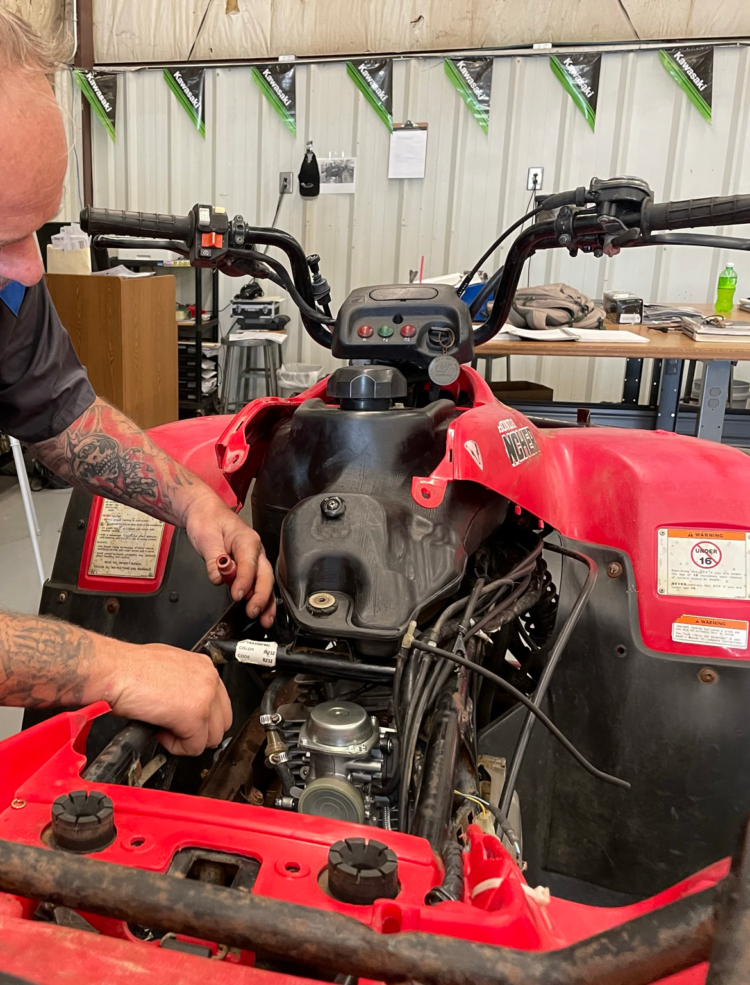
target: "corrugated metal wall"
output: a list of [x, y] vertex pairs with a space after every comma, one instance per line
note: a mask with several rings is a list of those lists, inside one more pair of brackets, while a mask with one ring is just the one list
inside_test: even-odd
[[[388, 181], [389, 134], [347, 76], [343, 62], [298, 66], [298, 138], [284, 128], [253, 82], [248, 67], [218, 68], [207, 71], [207, 137], [202, 141], [156, 70], [142, 70], [121, 78], [117, 145], [95, 124], [94, 143], [95, 205], [149, 211], [184, 212], [196, 201], [212, 201], [258, 225], [271, 222], [277, 200], [279, 171], [298, 171], [306, 139], [312, 139], [318, 157], [352, 155], [358, 159], [357, 193], [305, 201], [296, 195], [284, 197], [279, 224], [299, 238], [308, 252], [320, 252], [337, 306], [353, 286], [406, 280], [424, 254], [426, 276], [466, 269], [505, 226], [527, 209], [526, 173], [529, 166], [543, 165], [545, 193], [586, 184], [593, 175], [637, 174], [649, 180], [657, 199], [750, 191], [750, 154], [746, 153], [748, 113], [748, 50], [740, 46], [716, 50], [713, 124], [706, 123], [663, 69], [654, 50], [605, 53], [594, 135], [550, 71], [547, 56], [495, 59], [490, 133], [484, 135], [446, 78], [441, 59], [406, 59], [395, 62], [393, 119], [429, 122], [427, 176], [421, 181]], [[530, 283], [564, 280], [597, 297], [608, 287], [641, 292], [647, 300], [710, 301], [720, 266], [730, 257], [711, 250], [673, 247], [633, 251], [615, 259], [570, 258], [559, 250], [531, 260]], [[518, 358], [513, 360], [513, 377], [547, 382], [561, 399], [618, 399], [622, 368], [620, 360]], [[331, 364], [293, 321], [285, 359]], [[750, 293], [750, 260], [736, 253], [740, 292]], [[225, 305], [239, 284], [222, 277], [221, 304]]]

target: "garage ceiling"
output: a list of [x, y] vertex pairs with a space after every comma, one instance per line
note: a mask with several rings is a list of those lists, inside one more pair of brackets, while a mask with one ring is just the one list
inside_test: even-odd
[[[352, 16], [352, 0], [98, 0], [94, 0], [96, 62], [100, 64], [163, 62], [167, 61], [275, 58], [279, 55], [328, 56], [372, 52], [391, 53], [514, 46], [546, 41], [561, 44], [621, 42], [661, 39], [748, 38], [750, 34], [750, 4], [715, 0], [614, 0], [497, 0], [356, 0], [358, 16]], [[74, 0], [4, 0], [46, 34], [58, 29], [64, 18], [70, 25]]]

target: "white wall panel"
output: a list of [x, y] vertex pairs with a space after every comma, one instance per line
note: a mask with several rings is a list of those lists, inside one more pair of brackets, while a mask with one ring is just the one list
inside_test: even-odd
[[[95, 205], [137, 210], [185, 212], [196, 200], [215, 202], [255, 224], [270, 224], [277, 203], [279, 171], [297, 172], [309, 138], [319, 158], [350, 154], [358, 158], [357, 193], [306, 200], [295, 194], [283, 198], [279, 224], [299, 238], [307, 252], [320, 252], [337, 306], [352, 287], [406, 279], [424, 255], [426, 276], [467, 269], [500, 231], [527, 209], [526, 173], [529, 166], [543, 165], [545, 193], [586, 184], [593, 175], [636, 174], [649, 181], [657, 199], [750, 192], [750, 156], [748, 152], [748, 48], [731, 47], [716, 49], [713, 124], [707, 124], [665, 72], [654, 50], [605, 53], [594, 134], [550, 71], [547, 56], [495, 59], [490, 131], [482, 132], [446, 78], [441, 58], [405, 59], [394, 63], [394, 119], [429, 122], [427, 172], [424, 181], [388, 181], [389, 133], [347, 76], [344, 63], [298, 65], [297, 139], [285, 129], [252, 80], [249, 67], [208, 69], [206, 140], [201, 139], [155, 69], [127, 73], [122, 81], [116, 146], [100, 126], [94, 125]], [[709, 249], [662, 248], [633, 250], [613, 259], [573, 258], [558, 250], [534, 257], [528, 275], [532, 284], [564, 280], [594, 297], [611, 288], [641, 292], [646, 300], [711, 301], [719, 269], [731, 255]], [[560, 399], [619, 399], [623, 361], [526, 357], [513, 358], [513, 376], [551, 384]], [[332, 364], [293, 321], [285, 359]], [[750, 294], [750, 257], [734, 253], [741, 293]], [[225, 305], [239, 284], [223, 277], [220, 304]]]

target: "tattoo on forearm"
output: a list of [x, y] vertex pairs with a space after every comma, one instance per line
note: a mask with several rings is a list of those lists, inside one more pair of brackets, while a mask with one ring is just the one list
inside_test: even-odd
[[0, 614], [0, 704], [27, 707], [42, 707], [60, 705], [79, 705], [83, 703], [85, 689], [93, 658], [93, 642], [80, 629], [50, 618]]
[[179, 510], [174, 498], [180, 489], [193, 484], [193, 478], [189, 472], [163, 452], [148, 436], [119, 411], [98, 398], [68, 429], [59, 435], [35, 446], [37, 456], [43, 463], [75, 485], [87, 491], [124, 502], [168, 522], [180, 522]]

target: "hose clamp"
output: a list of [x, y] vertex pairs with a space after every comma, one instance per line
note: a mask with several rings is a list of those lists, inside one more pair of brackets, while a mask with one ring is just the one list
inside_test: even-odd
[[278, 713], [271, 714], [261, 714], [259, 720], [261, 725], [266, 729], [268, 726], [281, 724], [282, 720], [282, 716]]

